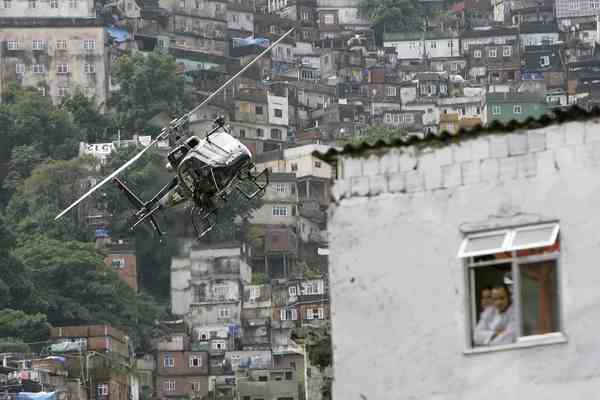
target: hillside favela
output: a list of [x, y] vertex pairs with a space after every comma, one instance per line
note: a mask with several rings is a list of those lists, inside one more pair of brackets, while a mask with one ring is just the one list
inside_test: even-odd
[[[330, 288], [339, 283], [330, 278], [328, 220], [340, 190], [333, 186], [342, 169], [318, 155], [365, 143], [434, 137], [537, 119], [573, 106], [592, 111], [600, 101], [600, 0], [76, 0], [0, 0], [0, 400], [332, 400], [335, 346], [330, 337], [337, 307], [330, 307]], [[269, 178], [258, 197], [247, 196], [240, 190], [223, 199], [216, 211], [199, 219], [193, 207], [174, 208], [152, 216], [146, 206], [160, 189], [184, 180], [174, 161], [176, 136], [157, 136], [164, 132], [202, 138], [216, 127], [224, 129], [250, 152], [254, 169]], [[57, 221], [54, 217], [141, 151], [141, 155], [114, 180], [102, 186]], [[340, 261], [336, 277], [353, 283]], [[356, 183], [347, 195], [368, 197]], [[371, 340], [377, 342], [382, 326], [373, 326]], [[201, 196], [195, 188], [188, 196], [197, 205]], [[369, 175], [365, 161], [354, 176]], [[212, 168], [206, 182], [218, 181]], [[402, 398], [401, 393], [389, 393], [387, 398]], [[353, 399], [368, 400], [358, 391]]]

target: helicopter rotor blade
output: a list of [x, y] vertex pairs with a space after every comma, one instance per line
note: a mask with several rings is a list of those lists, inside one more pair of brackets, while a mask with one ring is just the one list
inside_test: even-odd
[[239, 71], [213, 92], [203, 101], [183, 116], [173, 121], [169, 127], [163, 129], [159, 135], [148, 145], [127, 162], [108, 176], [78, 199], [54, 218], [56, 221], [113, 178], [118, 175], [136, 161], [151, 147], [159, 141], [167, 138], [171, 132], [169, 128], [179, 125], [185, 121], [194, 113], [207, 103], [224, 89], [244, 72], [259, 59], [270, 51], [296, 29], [292, 28], [284, 34], [248, 63]]
[[83, 195], [54, 218], [57, 220], [67, 213], [69, 211], [80, 203], [86, 198], [95, 192], [101, 187], [108, 182], [118, 175], [126, 169], [141, 157], [145, 152], [159, 141], [167, 137], [168, 131], [164, 130], [160, 135], [155, 138], [152, 142], [124, 164]]

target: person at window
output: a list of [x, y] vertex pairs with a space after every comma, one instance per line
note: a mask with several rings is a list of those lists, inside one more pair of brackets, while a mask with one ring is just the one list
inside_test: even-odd
[[506, 284], [493, 286], [492, 293], [492, 298], [494, 306], [490, 314], [480, 320], [475, 329], [474, 336], [474, 343], [479, 346], [486, 345], [491, 346], [512, 343], [516, 340], [516, 317], [512, 301], [510, 290]]
[[492, 296], [492, 287], [489, 285], [481, 289], [480, 296], [480, 300], [481, 310], [482, 310], [478, 319], [479, 323], [493, 314], [494, 308], [494, 304]]

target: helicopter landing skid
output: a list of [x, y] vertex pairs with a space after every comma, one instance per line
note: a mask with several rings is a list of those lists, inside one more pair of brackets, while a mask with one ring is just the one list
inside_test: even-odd
[[[249, 200], [253, 199], [259, 194], [264, 191], [267, 186], [269, 182], [269, 176], [268, 169], [265, 168], [260, 174], [254, 175], [249, 168], [245, 174], [247, 176], [242, 176], [236, 185], [235, 188], [241, 193]], [[247, 193], [242, 187], [242, 182], [250, 182], [257, 189], [251, 193]], [[264, 179], [264, 183], [258, 183], [263, 177]]]
[[191, 222], [196, 234], [198, 239], [202, 238], [205, 235], [213, 229], [216, 224], [216, 207], [207, 212], [202, 212], [203, 210], [198, 207], [193, 207], [190, 211], [190, 216]]

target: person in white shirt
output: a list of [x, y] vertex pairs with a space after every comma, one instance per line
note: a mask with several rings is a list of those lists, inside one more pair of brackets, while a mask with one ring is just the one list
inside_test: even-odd
[[475, 329], [473, 338], [475, 345], [482, 346], [489, 346], [512, 343], [516, 340], [516, 319], [510, 291], [507, 285], [503, 284], [492, 287], [492, 298], [494, 306], [489, 312], [483, 311], [480, 319]]

